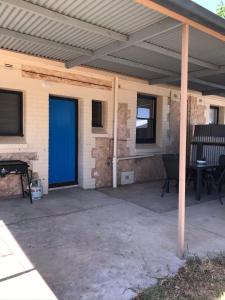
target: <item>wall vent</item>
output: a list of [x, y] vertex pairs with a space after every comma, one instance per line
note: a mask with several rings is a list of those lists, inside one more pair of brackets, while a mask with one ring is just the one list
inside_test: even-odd
[[121, 172], [121, 185], [131, 184], [134, 183], [134, 171], [129, 171], [125, 172]]

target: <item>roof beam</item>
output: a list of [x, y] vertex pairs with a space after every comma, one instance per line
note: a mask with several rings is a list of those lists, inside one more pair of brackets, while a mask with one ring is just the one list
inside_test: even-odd
[[217, 75], [225, 73], [225, 66], [220, 66], [218, 70], [206, 70], [194, 71], [190, 73], [192, 76], [197, 77], [202, 77], [214, 75]]
[[225, 94], [225, 91], [220, 89], [210, 89], [212, 90], [207, 90], [202, 92], [203, 97], [204, 96], [211, 95], [218, 95], [218, 96], [222, 94]]
[[[154, 52], [159, 53], [168, 57], [171, 57], [176, 59], [181, 60], [181, 54], [177, 52], [167, 49], [151, 43], [145, 42], [140, 42], [137, 46]], [[191, 57], [189, 57], [189, 63], [190, 63], [206, 68], [214, 70], [218, 70], [221, 68], [217, 65], [212, 63], [206, 62], [202, 60]]]
[[180, 80], [180, 75], [177, 76], [163, 77], [150, 80], [150, 84], [152, 85], [157, 84], [165, 84], [178, 81]]
[[156, 67], [143, 64], [132, 61], [125, 59], [120, 58], [111, 56], [108, 56], [104, 57], [104, 60], [111, 62], [116, 63], [127, 66], [140, 69], [147, 71], [154, 72], [154, 73], [163, 74], [169, 76], [177, 76], [177, 73], [173, 72], [163, 69]]
[[189, 76], [189, 80], [192, 82], [197, 83], [203, 85], [207, 85], [205, 86], [211, 87], [215, 89], [220, 89], [225, 91], [225, 85], [219, 84], [212, 82], [207, 81], [199, 79]]
[[[173, 72], [159, 68], [131, 61], [126, 59], [122, 59], [117, 57], [109, 56], [107, 56], [103, 59], [114, 63], [116, 63], [128, 66], [135, 68], [141, 69], [152, 72], [167, 75], [172, 76], [174, 77], [170, 77], [174, 82], [176, 78], [176, 81], [180, 80], [180, 75], [174, 72]], [[192, 77], [194, 76], [189, 76], [189, 81], [203, 85], [214, 88], [215, 89], [220, 89], [225, 90], [225, 85], [218, 84], [216, 83], [210, 82], [196, 78]], [[157, 79], [150, 80], [150, 84], [156, 84], [153, 82], [158, 80]], [[165, 83], [168, 83], [168, 78], [166, 82], [165, 80]]]
[[177, 28], [181, 26], [181, 24], [171, 19], [166, 18], [156, 23], [150, 25], [134, 33], [129, 36], [127, 41], [126, 42], [116, 41], [109, 44], [96, 50], [92, 56], [90, 57], [86, 56], [82, 56], [76, 59], [70, 61], [66, 63], [66, 67], [69, 68], [82, 64], [88, 63], [89, 62], [100, 58], [108, 54], [112, 54], [112, 53], [129, 47], [149, 38], [155, 37], [170, 30]]
[[[177, 28], [181, 26], [181, 24], [173, 21], [173, 20], [166, 18], [164, 20], [148, 26], [132, 34], [128, 37], [128, 41], [124, 42], [125, 43], [115, 42], [99, 49], [95, 51], [92, 57], [80, 57], [73, 60], [67, 63], [67, 67], [71, 67], [89, 62], [93, 60], [101, 58], [106, 59], [106, 55], [126, 48], [133, 45], [145, 49], [170, 57], [181, 60], [181, 54], [176, 52], [159, 46], [151, 43], [146, 42], [142, 41], [146, 39], [152, 38], [173, 29]], [[191, 57], [189, 57], [189, 62], [196, 65], [206, 68], [214, 70], [218, 70], [219, 66], [215, 64]]]
[[138, 3], [150, 9], [158, 12], [178, 21], [189, 25], [196, 29], [212, 36], [220, 40], [225, 41], [225, 35], [206, 26], [201, 24], [190, 18], [186, 17], [181, 14], [177, 13], [174, 11], [165, 7], [165, 6], [158, 4], [153, 0], [133, 0], [133, 2]]
[[45, 8], [28, 2], [23, 0], [0, 0], [0, 2], [5, 4], [7, 5], [11, 5], [18, 8], [23, 9], [32, 13], [40, 16], [45, 17], [56, 22], [59, 22], [63, 24], [68, 25], [72, 27], [77, 28], [93, 33], [109, 38], [116, 40], [122, 41], [126, 41], [127, 40], [127, 36], [123, 34], [102, 27], [73, 18]]
[[[215, 89], [220, 89], [225, 90], [225, 85], [218, 84], [216, 83], [203, 80], [196, 78], [192, 76], [189, 76], [189, 81], [192, 82], [196, 83], [210, 87], [214, 88]], [[180, 80], [180, 76], [176, 76], [178, 77], [166, 77], [157, 79], [153, 79], [148, 82], [152, 85], [157, 84], [161, 84], [165, 83], [165, 84], [178, 81]]]
[[[219, 66], [218, 69], [214, 70], [207, 70], [193, 71], [189, 73], [190, 75], [191, 76], [197, 78], [209, 76], [217, 75], [225, 73], [225, 66]], [[168, 83], [174, 82], [179, 80], [179, 77], [163, 77], [165, 78], [154, 79], [150, 82], [153, 84]]]
[[91, 56], [93, 52], [90, 50], [83, 49], [78, 47], [68, 45], [44, 39], [21, 33], [7, 29], [3, 28], [0, 28], [0, 35], [2, 35], [24, 41], [37, 44], [41, 44], [41, 45], [60, 50], [74, 52], [82, 54]]

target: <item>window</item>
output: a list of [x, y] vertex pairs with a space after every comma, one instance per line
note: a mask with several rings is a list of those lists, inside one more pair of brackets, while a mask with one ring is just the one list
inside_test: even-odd
[[156, 141], [156, 97], [138, 94], [137, 99], [137, 104], [136, 125], [136, 143], [142, 144], [145, 143], [155, 143]]
[[22, 98], [22, 94], [21, 92], [17, 92], [5, 90], [0, 90], [0, 136], [22, 136], [23, 134], [23, 113]]
[[219, 107], [214, 106], [210, 106], [209, 113], [209, 124], [218, 124], [219, 120]]
[[102, 112], [102, 102], [100, 101], [93, 100], [92, 103], [92, 127], [101, 127], [101, 128], [103, 127]]

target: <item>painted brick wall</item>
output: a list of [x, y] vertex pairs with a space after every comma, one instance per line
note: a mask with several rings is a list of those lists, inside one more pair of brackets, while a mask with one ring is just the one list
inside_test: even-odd
[[[95, 144], [95, 139], [92, 134], [91, 121], [91, 103], [92, 99], [103, 99], [110, 103], [112, 95], [111, 90], [105, 90], [92, 87], [91, 88], [63, 83], [57, 83], [44, 80], [28, 78], [22, 76], [21, 68], [24, 62], [32, 66], [45, 67], [48, 65], [49, 69], [54, 70], [67, 72], [61, 63], [30, 57], [25, 55], [17, 54], [1, 50], [0, 61], [1, 72], [0, 83], [0, 88], [12, 90], [18, 90], [23, 92], [24, 96], [24, 137], [19, 138], [13, 137], [0, 137], [0, 155], [10, 153], [14, 154], [26, 152], [33, 152], [37, 153], [36, 159], [32, 161], [32, 170], [37, 173], [43, 184], [45, 193], [48, 192], [48, 115], [48, 103], [49, 95], [54, 95], [78, 99], [79, 113], [79, 134], [78, 177], [80, 186], [87, 188], [95, 188], [95, 181], [91, 175], [91, 171], [95, 164], [95, 160], [91, 157], [91, 151]], [[20, 189], [17, 185], [12, 189], [13, 182], [18, 179], [9, 178], [2, 180], [1, 195], [8, 194], [8, 189], [12, 190], [12, 194], [19, 193]], [[112, 77], [100, 75], [94, 75], [91, 70], [90, 74], [85, 72], [86, 75], [101, 79], [105, 78], [112, 81]], [[12, 64], [14, 68], [8, 69], [3, 66], [6, 64]], [[78, 74], [83, 74], [81, 69], [74, 71], [69, 70]], [[107, 129], [110, 130], [110, 125]]]

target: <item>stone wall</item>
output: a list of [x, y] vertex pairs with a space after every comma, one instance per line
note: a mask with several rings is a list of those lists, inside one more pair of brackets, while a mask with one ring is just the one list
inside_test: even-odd
[[[162, 159], [160, 154], [155, 154], [151, 157], [126, 159], [118, 161], [118, 171], [117, 176], [118, 184], [121, 184], [121, 172], [134, 171], [134, 179], [136, 183], [146, 182], [146, 181], [163, 179], [165, 175]], [[96, 187], [112, 186], [112, 169], [113, 147], [113, 139], [107, 138], [96, 138], [95, 147], [93, 150], [92, 157], [95, 158], [95, 167], [92, 171], [92, 175], [96, 180]], [[168, 119], [169, 129], [168, 131], [169, 141], [163, 152], [172, 153], [179, 153], [179, 138], [180, 116], [180, 103], [179, 96], [176, 97], [169, 99], [169, 110]], [[118, 108], [118, 157], [123, 158], [131, 156], [130, 150], [128, 146], [128, 140], [130, 137], [130, 129], [128, 126], [128, 122], [131, 116], [128, 103], [119, 103]], [[199, 98], [189, 95], [188, 98], [188, 142], [191, 138], [194, 124], [206, 124], [206, 119], [205, 115], [206, 110], [206, 106], [200, 102]]]
[[[191, 141], [194, 125], [201, 124], [206, 124], [206, 111], [207, 107], [198, 100], [198, 98], [191, 95], [189, 95], [188, 97], [188, 101], [187, 132], [188, 136], [187, 137], [187, 142]], [[169, 125], [169, 138], [170, 142], [167, 147], [167, 152], [176, 153], [180, 152], [179, 151], [179, 139], [180, 117], [180, 101], [171, 99], [170, 102]]]
[[207, 107], [199, 101], [201, 101], [201, 99], [198, 100], [198, 98], [193, 96], [189, 96], [188, 107], [188, 114], [189, 128], [190, 134], [192, 133], [194, 125], [202, 124], [206, 124], [206, 111]]
[[107, 138], [103, 138], [97, 137], [95, 141], [95, 147], [92, 151], [92, 157], [95, 158], [95, 168], [92, 169], [92, 178], [95, 178], [96, 183], [96, 187], [105, 187], [112, 186], [112, 155], [113, 143], [112, 139]]
[[[0, 199], [3, 199], [16, 196], [21, 195], [22, 192], [21, 187], [20, 176], [16, 175], [8, 175], [4, 177], [0, 177]], [[26, 161], [30, 166], [32, 170], [32, 161], [37, 160], [37, 154], [35, 153], [29, 153], [21, 152], [19, 153], [0, 153], [0, 160], [21, 160]]]
[[[112, 170], [113, 148], [113, 139], [107, 138], [95, 137], [95, 147], [92, 151], [92, 157], [95, 158], [95, 167], [92, 171], [92, 177], [95, 178], [96, 183], [96, 187], [103, 187], [112, 186]], [[129, 149], [127, 146], [127, 138], [129, 138], [130, 132], [127, 126], [127, 121], [130, 117], [130, 112], [128, 108], [128, 103], [119, 103], [118, 106], [118, 157], [124, 157], [129, 155]]]
[[130, 155], [129, 151], [129, 147], [127, 145], [127, 141], [130, 136], [130, 129], [129, 129], [127, 124], [128, 120], [130, 117], [130, 111], [128, 108], [128, 104], [126, 103], [119, 103], [118, 106], [118, 128], [117, 132], [118, 136], [117, 135], [118, 143], [118, 157], [125, 157]]
[[170, 99], [170, 110], [168, 118], [169, 124], [169, 133], [168, 131], [169, 139], [169, 143], [167, 146], [167, 152], [172, 153], [178, 153], [179, 151], [179, 133], [180, 113], [180, 104], [178, 101]]
[[118, 184], [120, 184], [121, 178], [121, 172], [128, 171], [134, 171], [134, 179], [135, 183], [139, 183], [146, 182], [152, 180], [159, 180], [164, 178], [164, 169], [161, 157], [161, 155], [154, 155], [153, 157], [139, 158], [119, 161], [118, 166]]
[[[121, 172], [128, 171], [134, 171], [134, 179], [136, 183], [146, 182], [152, 180], [158, 180], [164, 178], [164, 170], [161, 155], [154, 155], [153, 157], [141, 158], [135, 158], [118, 161], [118, 169], [117, 176], [118, 184], [122, 183], [121, 182]], [[103, 187], [112, 186], [112, 170], [113, 148], [113, 139], [107, 138], [95, 137], [95, 147], [92, 151], [92, 157], [95, 158], [95, 167], [92, 171], [92, 176], [96, 181], [96, 187]], [[128, 121], [130, 117], [130, 111], [127, 103], [119, 103], [118, 108], [118, 157], [121, 158], [129, 157], [130, 153], [128, 145], [128, 140], [130, 136], [130, 130], [128, 127]]]

